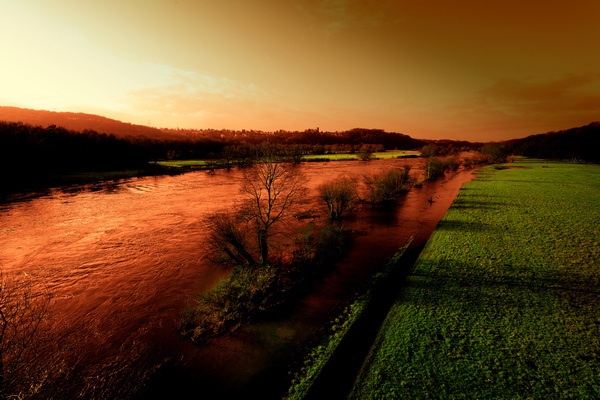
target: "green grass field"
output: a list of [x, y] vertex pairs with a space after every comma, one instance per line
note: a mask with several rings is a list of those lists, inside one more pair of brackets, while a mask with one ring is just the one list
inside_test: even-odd
[[600, 398], [600, 166], [533, 160], [523, 160], [506, 166], [511, 169], [483, 168], [476, 179], [463, 187], [452, 206], [431, 237], [390, 312], [362, 369], [351, 397], [356, 399], [403, 398], [530, 398], [535, 399]]
[[[333, 161], [337, 161], [358, 160], [359, 158], [358, 154], [342, 153], [337, 154], [309, 155], [304, 156], [303, 160], [311, 161], [326, 160]], [[392, 150], [388, 151], [382, 152], [377, 152], [372, 155], [376, 159], [385, 159], [403, 157], [411, 157], [420, 156], [420, 151], [404, 150]]]
[[171, 160], [169, 161], [156, 161], [151, 163], [165, 167], [172, 167], [176, 168], [189, 167], [202, 167], [206, 166], [207, 162], [206, 160]]
[[[202, 168], [207, 166], [207, 160], [173, 160], [169, 161], [157, 161], [152, 163], [165, 167], [171, 167], [178, 168], [191, 167]], [[356, 160], [359, 158], [357, 154], [343, 153], [338, 154], [308, 155], [303, 157], [303, 160], [308, 161], [317, 161], [321, 160], [334, 161], [339, 161]], [[374, 158], [379, 159], [406, 157], [414, 157], [420, 155], [420, 151], [404, 150], [392, 150], [384, 152], [378, 152], [373, 154]]]

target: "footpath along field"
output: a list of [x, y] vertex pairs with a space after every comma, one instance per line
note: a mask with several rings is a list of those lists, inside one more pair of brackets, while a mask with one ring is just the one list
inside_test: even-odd
[[530, 160], [503, 165], [506, 169], [490, 166], [483, 168], [476, 179], [463, 187], [452, 206], [431, 237], [388, 315], [356, 382], [351, 398], [359, 399], [398, 398], [532, 398], [537, 399], [600, 398], [600, 165]]

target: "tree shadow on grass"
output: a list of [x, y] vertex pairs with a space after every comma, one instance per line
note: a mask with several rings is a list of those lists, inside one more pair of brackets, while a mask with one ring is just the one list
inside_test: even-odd
[[[429, 294], [434, 294], [438, 298], [448, 296], [459, 299], [483, 301], [487, 304], [528, 306], [531, 296], [556, 296], [567, 298], [571, 304], [592, 302], [600, 303], [600, 276], [592, 276], [571, 272], [561, 276], [551, 275], [541, 276], [532, 269], [531, 273], [522, 270], [518, 273], [510, 275], [499, 273], [487, 273], [483, 270], [475, 270], [472, 264], [454, 260], [446, 260], [442, 263], [432, 260], [425, 260], [421, 259], [413, 272], [409, 276], [404, 287], [422, 290]], [[432, 296], [419, 296], [419, 302], [427, 302]], [[503, 299], [499, 304], [497, 296]], [[502, 269], [499, 263], [498, 269]]]
[[435, 229], [437, 230], [458, 231], [485, 231], [487, 232], [496, 231], [500, 228], [495, 227], [491, 225], [478, 222], [463, 221], [451, 219], [442, 219], [438, 224]]
[[480, 201], [482, 200], [477, 201], [465, 199], [458, 199], [452, 204], [452, 208], [457, 209], [496, 209], [505, 208], [509, 206], [509, 204], [505, 202], [497, 201]]

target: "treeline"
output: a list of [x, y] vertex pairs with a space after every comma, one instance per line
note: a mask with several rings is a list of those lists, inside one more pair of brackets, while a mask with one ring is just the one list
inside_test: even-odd
[[137, 166], [151, 160], [180, 159], [202, 159], [228, 156], [232, 153], [249, 152], [259, 144], [266, 143], [288, 147], [300, 148], [303, 154], [346, 153], [358, 152], [363, 145], [370, 145], [375, 152], [393, 149], [416, 149], [426, 145], [426, 141], [415, 139], [403, 134], [386, 132], [378, 129], [357, 129], [341, 132], [321, 132], [317, 129], [298, 132], [279, 131], [272, 133], [259, 131], [201, 130], [187, 130], [184, 135], [179, 129], [179, 135], [190, 139], [173, 139], [173, 132], [166, 132], [165, 139], [150, 138], [141, 136], [124, 138], [88, 130], [79, 132], [52, 125], [46, 127], [29, 125], [18, 122], [0, 122], [0, 142], [5, 156], [2, 162], [6, 165], [21, 164], [25, 163], [32, 168], [43, 166], [52, 170], [109, 169]]
[[[223, 147], [243, 143], [249, 145], [255, 145], [267, 142], [273, 144], [288, 146], [295, 145], [302, 146], [305, 152], [313, 154], [338, 153], [354, 152], [364, 145], [371, 145], [381, 150], [401, 149], [399, 150], [417, 149], [427, 144], [427, 141], [412, 138], [407, 135], [376, 129], [355, 128], [351, 130], [339, 132], [322, 132], [318, 128], [301, 131], [287, 131], [281, 130], [274, 132], [269, 132], [250, 130], [215, 130], [211, 129], [199, 130], [163, 129], [169, 136], [180, 135], [190, 137], [190, 140], [171, 140], [163, 141], [161, 145], [169, 147], [166, 151], [171, 151], [169, 158], [183, 159], [188, 158], [195, 158], [188, 156], [200, 149], [196, 144], [201, 143], [205, 145], [218, 143]], [[210, 152], [216, 154], [214, 146]]]
[[579, 160], [600, 163], [600, 122], [594, 122], [588, 125], [560, 131], [534, 135], [524, 138], [507, 141], [502, 143], [512, 154], [535, 158]]
[[0, 163], [3, 171], [12, 170], [31, 170], [39, 172], [49, 171], [96, 170], [117, 169], [137, 167], [147, 162], [147, 155], [141, 147], [128, 140], [116, 138], [115, 136], [88, 130], [77, 132], [53, 125], [46, 127], [26, 125], [22, 123], [0, 122]]

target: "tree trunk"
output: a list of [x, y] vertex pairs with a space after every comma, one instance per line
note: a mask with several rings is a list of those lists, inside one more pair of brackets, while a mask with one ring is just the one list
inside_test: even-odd
[[258, 234], [259, 240], [260, 260], [262, 265], [266, 265], [268, 262], [268, 236], [266, 231], [262, 230], [260, 230]]
[[2, 353], [0, 351], [0, 400], [2, 400], [6, 399], [5, 386], [4, 366], [3, 363]]

